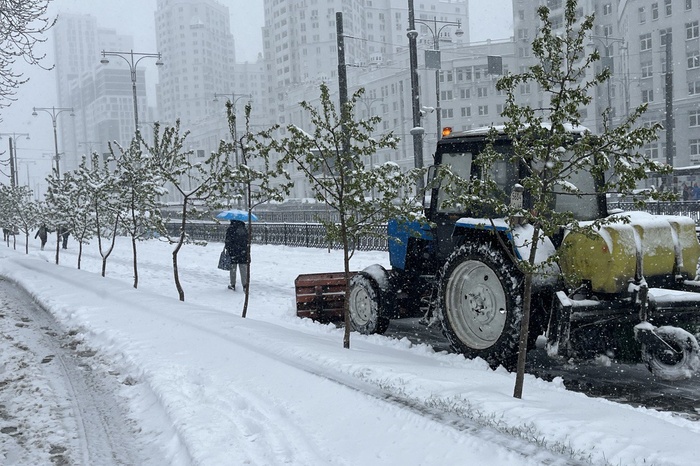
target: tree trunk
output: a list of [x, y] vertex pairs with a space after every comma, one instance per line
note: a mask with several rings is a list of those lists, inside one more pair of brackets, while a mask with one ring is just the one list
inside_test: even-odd
[[55, 258], [55, 262], [57, 266], [59, 263], [60, 240], [60, 235], [57, 227], [56, 237], [57, 237], [56, 249]]
[[344, 275], [346, 286], [345, 290], [344, 311], [344, 327], [345, 325], [344, 333], [343, 346], [346, 350], [350, 348], [350, 337], [351, 325], [349, 309], [350, 270], [349, 261], [349, 248], [345, 222], [344, 213], [341, 213], [340, 217], [341, 225], [341, 231], [343, 247]]
[[529, 324], [531, 311], [532, 291], [533, 269], [539, 241], [539, 233], [540, 229], [538, 225], [533, 225], [534, 229], [530, 253], [528, 260], [529, 267], [525, 274], [525, 280], [523, 294], [523, 313], [520, 330], [516, 379], [513, 396], [518, 399], [522, 398], [524, 379], [524, 374], [528, 347], [529, 331]]
[[180, 302], [181, 301], [185, 301], [185, 294], [179, 279], [179, 275], [177, 259], [178, 254], [185, 240], [185, 232], [186, 220], [187, 206], [188, 200], [186, 196], [183, 200], [182, 219], [180, 229], [180, 234], [179, 241], [172, 254], [173, 258], [173, 269], [174, 279]]
[[137, 252], [136, 237], [132, 235], [132, 242], [133, 262], [134, 280], [133, 287], [136, 288], [138, 287], [138, 277], [137, 256]]

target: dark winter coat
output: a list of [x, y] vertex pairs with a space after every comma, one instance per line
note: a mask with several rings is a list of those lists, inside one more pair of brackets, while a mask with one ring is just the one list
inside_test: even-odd
[[47, 228], [44, 226], [40, 226], [40, 227], [35, 235], [35, 238], [39, 237], [40, 240], [45, 243], [47, 240]]
[[233, 221], [226, 231], [225, 246], [231, 258], [232, 263], [248, 263], [248, 235], [246, 227], [244, 223], [239, 221]]

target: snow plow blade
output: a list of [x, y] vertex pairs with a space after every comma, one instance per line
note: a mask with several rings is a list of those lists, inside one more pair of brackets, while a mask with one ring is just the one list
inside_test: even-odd
[[[344, 307], [347, 284], [344, 272], [335, 272], [331, 273], [301, 274], [295, 280], [297, 317], [304, 317], [323, 322], [341, 321], [344, 317]], [[351, 279], [357, 272], [350, 272]]]

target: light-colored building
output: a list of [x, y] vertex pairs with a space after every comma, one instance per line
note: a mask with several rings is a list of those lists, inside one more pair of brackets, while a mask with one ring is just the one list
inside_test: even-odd
[[[624, 55], [629, 62], [629, 76], [624, 76], [630, 109], [646, 101], [650, 105], [644, 118], [646, 122], [659, 122], [666, 125], [666, 104], [667, 54], [670, 53], [672, 66], [672, 104], [674, 152], [670, 155], [666, 151], [666, 131], [662, 132], [658, 141], [645, 148], [649, 154], [663, 162], [670, 156], [674, 166], [700, 165], [700, 0], [661, 0], [652, 2], [628, 0], [620, 2], [617, 13], [621, 31], [628, 47]], [[671, 51], [667, 46], [670, 37]]]
[[[129, 67], [118, 59], [113, 59], [107, 66], [100, 63], [102, 50], [130, 51], [133, 47], [133, 37], [118, 34], [114, 29], [100, 28], [92, 15], [61, 14], [54, 29], [54, 45], [58, 102], [57, 107], [74, 108], [74, 117], [67, 112], [60, 113], [57, 118], [57, 127], [60, 133], [61, 145], [60, 168], [61, 172], [76, 169], [82, 157], [95, 151], [99, 153], [107, 153], [107, 141], [116, 141], [126, 146], [134, 135], [133, 97]], [[144, 72], [139, 69], [137, 74], [138, 106], [144, 114], [148, 113]]]

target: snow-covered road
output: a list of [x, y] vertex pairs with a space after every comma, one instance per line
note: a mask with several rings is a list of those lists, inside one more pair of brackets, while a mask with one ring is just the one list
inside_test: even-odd
[[[30, 255], [0, 248], [0, 275], [19, 284], [68, 331], [54, 330], [68, 344], [68, 353], [113, 388], [112, 395], [141, 445], [152, 445], [152, 450], [133, 448], [137, 464], [202, 465], [239, 464], [278, 465], [381, 465], [424, 466], [450, 464], [519, 465], [544, 464], [635, 464], [690, 465], [700, 456], [700, 424], [668, 414], [616, 404], [565, 390], [562, 380], [547, 382], [526, 375], [524, 399], [512, 399], [513, 375], [501, 370], [491, 371], [485, 362], [437, 352], [428, 346], [377, 336], [352, 335], [351, 350], [343, 349], [341, 329], [295, 318], [293, 282], [297, 274], [339, 269], [342, 258], [338, 252], [267, 246], [254, 248], [249, 318], [239, 318], [244, 293], [226, 290], [226, 273], [214, 269], [222, 245], [203, 248], [188, 246], [181, 251], [181, 277], [188, 301], [177, 301], [169, 268], [171, 246], [155, 241], [138, 244], [141, 261], [139, 290], [132, 288], [128, 241], [120, 237], [105, 278], [99, 277], [99, 256], [92, 245], [83, 260], [83, 270], [75, 270], [75, 250], [62, 251], [61, 266], [53, 264], [53, 252], [31, 251]], [[13, 444], [16, 457], [28, 449], [56, 445], [67, 449], [62, 454], [74, 464], [83, 464], [83, 443], [66, 440], [81, 435], [75, 419], [36, 409], [32, 419], [46, 435], [33, 442]], [[37, 368], [46, 355], [59, 352], [51, 347], [33, 356], [19, 356], [42, 386], [50, 385]], [[359, 253], [355, 259], [367, 264], [384, 260], [383, 253]], [[14, 369], [12, 360], [4, 360], [0, 379], [6, 379]], [[109, 441], [96, 440], [91, 444], [104, 453], [110, 451]], [[0, 430], [17, 425], [0, 418]], [[20, 314], [7, 326], [24, 323]], [[107, 438], [128, 439], [108, 431]], [[42, 461], [18, 462], [13, 464], [42, 464]]]
[[125, 400], [117, 396], [119, 385], [124, 382], [119, 373], [105, 373], [92, 360], [96, 355], [94, 351], [80, 350], [72, 335], [64, 330], [49, 313], [37, 307], [27, 294], [6, 280], [0, 280], [0, 333], [2, 340], [0, 355], [0, 415], [3, 425], [0, 437], [0, 449], [5, 455], [4, 465], [14, 464], [23, 465], [55, 464], [111, 465], [161, 464], [151, 460], [160, 457], [153, 448], [140, 440], [136, 425], [126, 417]]

